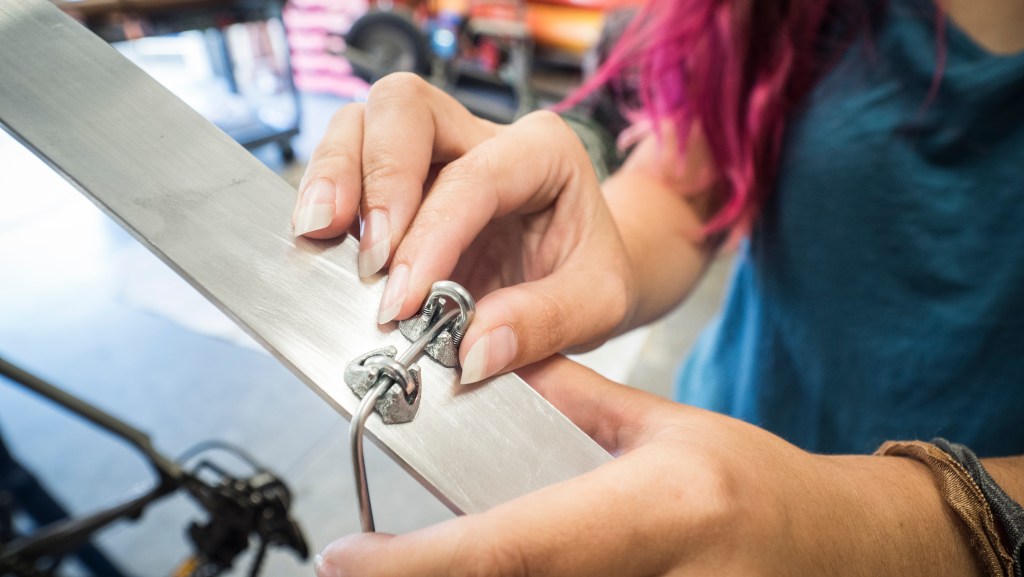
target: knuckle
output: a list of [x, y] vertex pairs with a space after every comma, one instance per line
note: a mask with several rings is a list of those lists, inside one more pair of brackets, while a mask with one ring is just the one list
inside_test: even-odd
[[551, 130], [565, 130], [569, 128], [567, 124], [561, 116], [554, 112], [549, 110], [537, 110], [525, 115], [521, 120], [521, 122], [542, 127]]
[[[693, 504], [686, 519], [687, 531], [695, 531], [699, 533], [720, 535], [724, 531], [738, 527], [745, 516], [742, 511], [744, 499], [741, 483], [734, 472], [721, 457], [700, 451], [691, 451], [685, 458], [688, 464], [686, 466], [692, 473], [684, 487], [677, 485], [676, 490], [683, 494], [677, 495]], [[666, 474], [677, 475], [679, 463], [674, 463]]]
[[354, 124], [361, 123], [361, 119], [363, 104], [351, 103], [342, 107], [335, 112], [329, 124], [329, 133], [315, 148], [310, 159], [310, 166], [314, 168], [319, 164], [324, 164], [332, 166], [343, 163], [349, 170], [351, 165], [358, 167], [359, 163], [358, 152], [360, 148], [358, 140], [349, 142], [345, 139], [330, 137], [332, 132], [335, 136], [352, 133]]
[[713, 457], [702, 457], [703, 473], [697, 483], [702, 489], [702, 494], [707, 496], [705, 517], [716, 526], [728, 526], [736, 515], [736, 505], [739, 501], [739, 483], [729, 467], [725, 466], [721, 459]]
[[486, 175], [491, 168], [491, 162], [487, 155], [476, 154], [470, 153], [446, 165], [439, 171], [436, 183], [444, 186], [457, 185], [479, 181]]
[[605, 296], [601, 305], [600, 318], [604, 318], [603, 325], [599, 328], [603, 333], [623, 327], [627, 323], [630, 307], [632, 289], [629, 285], [628, 275], [618, 274], [610, 271], [599, 280], [598, 286], [605, 287]]
[[[414, 218], [413, 222], [402, 237], [399, 247], [395, 255], [396, 260], [401, 259], [402, 262], [415, 260], [421, 254], [425, 247], [436, 245], [438, 240], [431, 223], [432, 214], [429, 208], [425, 209], [421, 207]], [[437, 258], [438, 254], [431, 254], [431, 258]]]
[[[627, 307], [626, 298], [620, 289], [609, 290], [602, 302], [598, 317], [600, 319], [595, 327], [598, 333], [596, 336], [605, 336], [610, 338], [611, 334], [618, 329], [623, 326], [627, 313], [628, 305]], [[612, 278], [609, 284], [616, 282], [616, 279]]]
[[366, 193], [368, 202], [379, 201], [374, 196], [378, 195], [389, 183], [402, 178], [404, 174], [401, 162], [389, 154], [381, 152], [364, 158], [362, 174], [363, 188]]
[[546, 141], [557, 143], [558, 148], [565, 157], [573, 161], [572, 166], [581, 163], [589, 167], [590, 163], [585, 146], [572, 128], [559, 114], [549, 110], [538, 110], [526, 115], [521, 119], [523, 123], [533, 127], [544, 135]]
[[368, 102], [394, 99], [409, 100], [422, 98], [425, 94], [429, 85], [416, 74], [408, 72], [395, 72], [383, 77], [372, 85], [368, 94]]
[[[635, 507], [649, 513], [643, 526], [639, 528], [640, 538], [646, 541], [657, 541], [670, 534], [675, 542], [685, 544], [680, 550], [669, 554], [669, 563], [674, 565], [685, 561], [679, 552], [698, 548], [709, 553], [713, 551], [732, 558], [745, 539], [752, 539], [752, 535], [743, 530], [751, 513], [736, 503], [741, 494], [736, 474], [726, 465], [726, 460], [707, 449], [680, 445], [677, 441], [681, 434], [693, 433], [681, 427], [671, 427], [675, 430], [665, 430], [644, 448], [649, 448], [645, 479], [647, 490], [631, 492], [640, 500]], [[664, 503], [686, 503], [686, 508], [666, 507]]]
[[[504, 189], [496, 182], [500, 175], [496, 172], [495, 161], [490, 155], [472, 152], [444, 166], [439, 172], [429, 194], [441, 199], [438, 205], [449, 211], [456, 210], [460, 207], [472, 207], [473, 212], [496, 210]], [[446, 221], [449, 217], [450, 213], [433, 215]]]
[[316, 148], [310, 159], [311, 172], [317, 172], [321, 171], [332, 174], [339, 171], [349, 172], [358, 169], [360, 161], [355, 152], [345, 148], [334, 146], [321, 146]]
[[532, 311], [538, 321], [534, 329], [539, 332], [535, 341], [544, 344], [546, 351], [540, 351], [546, 355], [560, 350], [570, 345], [569, 338], [573, 333], [576, 322], [575, 315], [566, 314], [565, 305], [558, 299], [546, 293], [541, 293], [537, 302], [536, 310]]
[[333, 126], [338, 124], [345, 125], [361, 117], [365, 106], [361, 103], [353, 102], [340, 106], [332, 116], [330, 123]]
[[579, 140], [570, 126], [559, 114], [549, 110], [537, 110], [523, 117], [523, 121], [531, 125], [535, 126], [546, 134], [553, 135], [558, 137], [558, 142], [567, 143], [579, 143]]

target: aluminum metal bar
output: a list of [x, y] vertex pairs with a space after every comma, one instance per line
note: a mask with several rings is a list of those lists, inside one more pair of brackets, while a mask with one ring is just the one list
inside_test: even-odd
[[[384, 279], [362, 282], [356, 274], [356, 241], [322, 242], [291, 238], [288, 222], [295, 191], [246, 151], [94, 35], [44, 0], [5, 0], [0, 3], [0, 123], [238, 323], [337, 410], [348, 418], [360, 402], [342, 380], [345, 365], [359, 354], [390, 344], [401, 350], [408, 344], [393, 326], [379, 328], [374, 319]], [[454, 371], [423, 358], [423, 395], [418, 416], [412, 423], [387, 426], [372, 416], [367, 429], [379, 445], [455, 512], [478, 512], [543, 486], [576, 476], [607, 461], [611, 457], [521, 380], [509, 374], [482, 386], [459, 388]]]

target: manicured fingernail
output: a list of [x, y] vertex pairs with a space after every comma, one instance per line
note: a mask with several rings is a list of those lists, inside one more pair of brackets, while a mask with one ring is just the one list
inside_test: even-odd
[[473, 345], [466, 357], [460, 382], [464, 385], [475, 383], [495, 374], [509, 365], [515, 358], [517, 351], [517, 339], [515, 333], [511, 327], [506, 324], [490, 331]]
[[336, 570], [331, 564], [327, 563], [323, 557], [319, 554], [315, 556], [313, 564], [316, 576], [318, 577], [338, 577], [338, 574]]
[[370, 211], [363, 222], [358, 261], [359, 275], [364, 278], [370, 276], [381, 270], [387, 260], [390, 251], [391, 235], [388, 216], [384, 211], [374, 209]]
[[310, 183], [304, 190], [301, 196], [295, 218], [293, 231], [295, 236], [299, 236], [325, 228], [330, 224], [334, 216], [335, 204], [335, 193], [333, 184], [324, 180], [317, 180]]
[[378, 323], [383, 324], [389, 322], [397, 317], [404, 302], [407, 294], [409, 275], [409, 267], [403, 263], [392, 267], [385, 288], [382, 298], [378, 316]]

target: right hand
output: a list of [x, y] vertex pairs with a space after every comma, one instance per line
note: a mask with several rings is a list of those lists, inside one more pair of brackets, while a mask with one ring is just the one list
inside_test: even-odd
[[349, 104], [335, 114], [304, 175], [292, 223], [296, 234], [321, 239], [342, 236], [361, 215], [359, 274], [368, 278], [386, 267], [390, 273], [381, 303], [379, 323], [415, 315], [434, 281], [451, 278], [464, 285], [477, 298], [477, 314], [460, 347], [464, 384], [528, 364], [562, 350], [597, 345], [627, 323], [635, 299], [629, 259], [584, 148], [573, 132], [556, 114], [544, 111], [533, 113], [508, 126], [500, 126], [475, 117], [448, 95], [412, 74], [392, 74], [373, 85], [365, 105]]

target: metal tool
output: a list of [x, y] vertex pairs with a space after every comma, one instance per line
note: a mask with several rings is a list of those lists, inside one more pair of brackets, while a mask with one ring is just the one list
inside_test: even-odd
[[[475, 302], [464, 288], [452, 281], [440, 281], [434, 284], [420, 314], [412, 319], [401, 332], [413, 342], [400, 357], [395, 358], [396, 349], [392, 347], [372, 351], [350, 363], [345, 372], [346, 384], [362, 399], [350, 424], [349, 437], [362, 532], [373, 532], [375, 528], [368, 486], [363, 449], [363, 437], [366, 421], [375, 408], [386, 424], [399, 424], [411, 421], [415, 416], [419, 406], [421, 384], [418, 367], [413, 364], [422, 353], [426, 352], [441, 363], [458, 363], [458, 346], [475, 313]], [[445, 311], [446, 296], [453, 298], [458, 307]]]
[[[333, 242], [293, 238], [289, 223], [296, 192], [259, 161], [104, 42], [45, 0], [2, 0], [0, 8], [0, 125], [45, 161], [234, 320], [343, 416], [354, 415], [361, 400], [339, 379], [339, 370], [368, 350], [407, 344], [399, 332], [375, 323], [385, 279], [360, 280], [357, 271], [358, 242], [351, 237]], [[366, 424], [367, 435], [455, 512], [479, 512], [539, 488], [576, 476], [610, 460], [611, 456], [515, 375], [503, 375], [482, 386], [459, 387], [453, 370], [436, 363], [422, 363], [420, 378], [431, 386], [421, 388], [417, 418], [399, 427], [372, 418]]]

